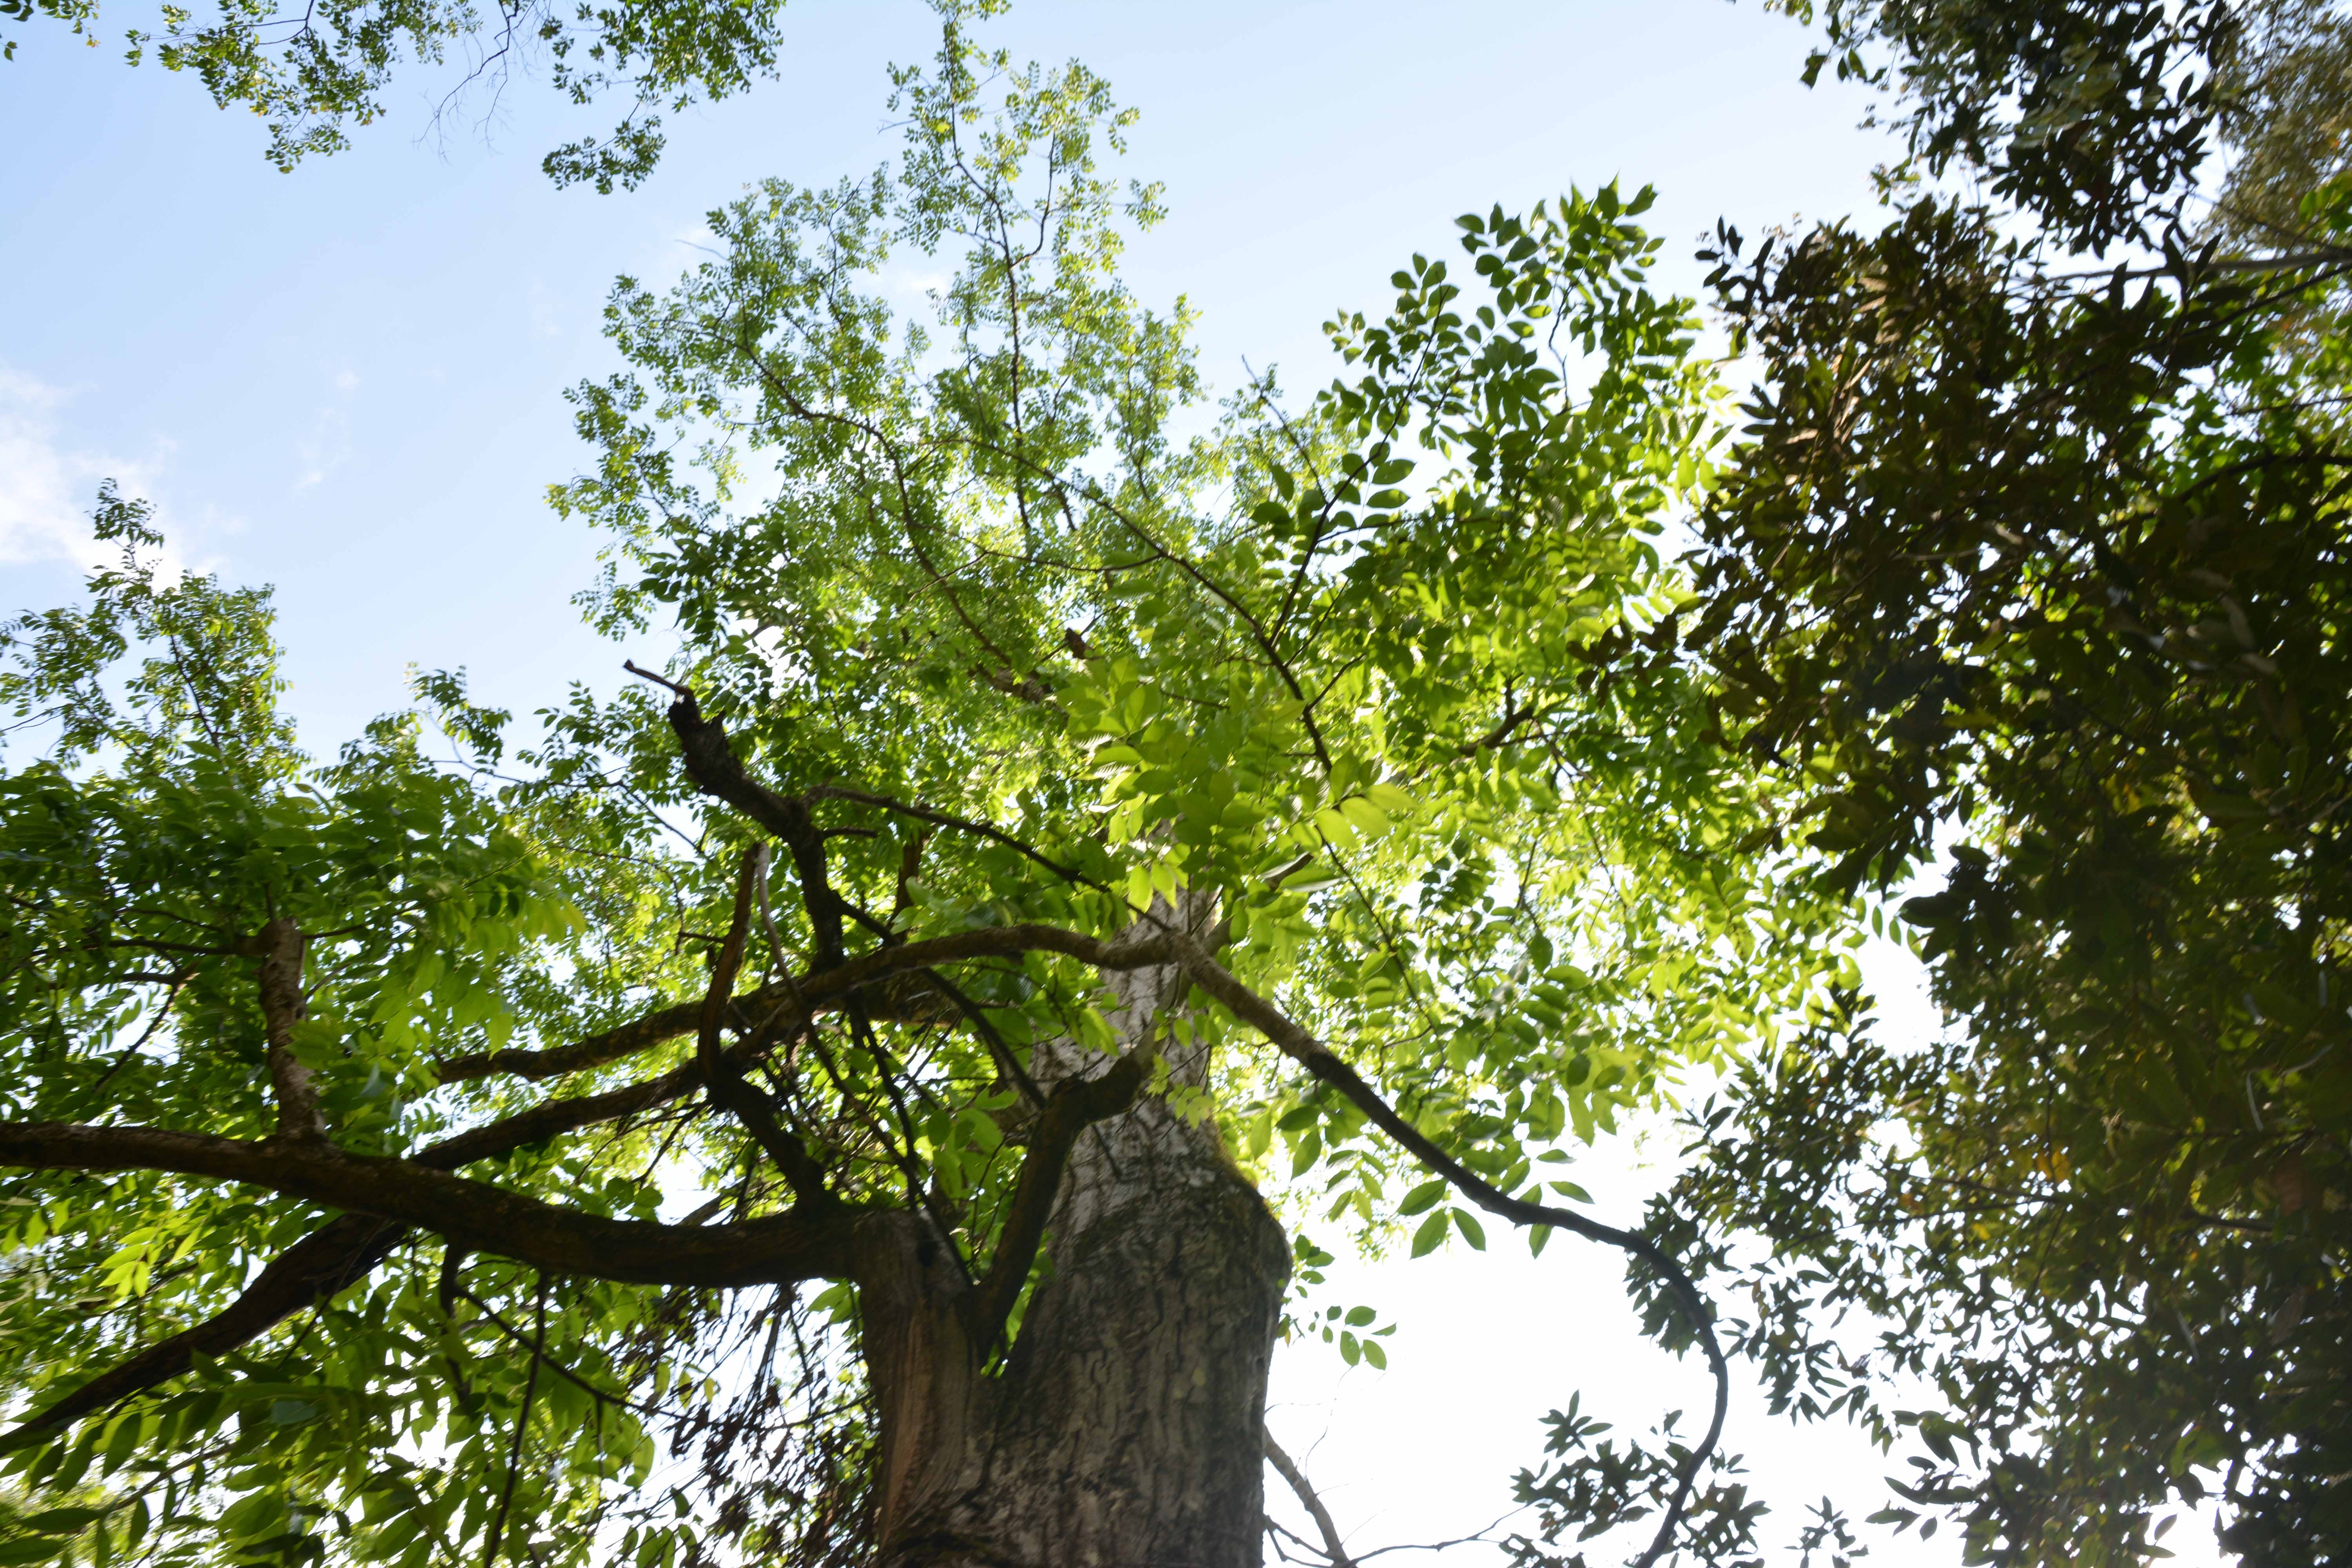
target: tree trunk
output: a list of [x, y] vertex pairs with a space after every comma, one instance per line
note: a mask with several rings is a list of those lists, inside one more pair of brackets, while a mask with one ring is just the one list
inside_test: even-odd
[[[904, 1215], [859, 1287], [866, 1360], [882, 1415], [878, 1560], [887, 1567], [1255, 1568], [1260, 1560], [1263, 1501], [1262, 1422], [1267, 1371], [1290, 1259], [1279, 1227], [1209, 1125], [1190, 1127], [1160, 1100], [1149, 1097], [1129, 1112], [1089, 1128], [1072, 1152], [1049, 1232], [1050, 1275], [1037, 1287], [1009, 1358], [997, 1374], [982, 1371], [959, 1310], [967, 1289], [951, 1254], [919, 1216]], [[1118, 975], [1111, 1020], [1124, 1043], [1139, 1039], [1182, 982], [1172, 969]], [[1110, 1058], [1041, 1046], [1034, 1069], [1040, 1078], [1100, 1071]], [[1202, 1082], [1204, 1061], [1171, 1061], [1174, 1082]]]

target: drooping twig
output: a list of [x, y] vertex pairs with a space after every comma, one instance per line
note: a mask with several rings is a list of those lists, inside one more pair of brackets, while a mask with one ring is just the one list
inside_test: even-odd
[[1344, 1542], [1328, 1510], [1300, 1468], [1268, 1431], [1262, 1427], [1261, 1436], [1265, 1457], [1292, 1489], [1310, 1515], [1323, 1538], [1325, 1550], [1334, 1568], [1354, 1568], [1354, 1561], [1346, 1551]]
[[499, 1504], [488, 1528], [482, 1568], [488, 1568], [496, 1561], [519, 1479], [521, 1454], [533, 1405], [545, 1339], [545, 1302], [548, 1286], [542, 1276], [534, 1306], [535, 1330], [530, 1366], [510, 1445], [507, 1476]]
[[988, 824], [922, 805], [901, 802], [887, 795], [835, 784], [824, 784], [808, 791], [809, 797], [840, 799], [877, 807], [919, 821], [979, 836], [1009, 847], [1060, 878], [1116, 898], [1112, 890], [1075, 868], [1057, 862], [1017, 837]]

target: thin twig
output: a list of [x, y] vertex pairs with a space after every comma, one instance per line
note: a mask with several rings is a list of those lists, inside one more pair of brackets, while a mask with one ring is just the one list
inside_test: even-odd
[[531, 1360], [509, 1449], [508, 1472], [501, 1497], [487, 1534], [483, 1567], [489, 1568], [497, 1558], [519, 1479], [520, 1459], [533, 1404], [545, 1341], [545, 1305], [548, 1285], [542, 1274], [534, 1307], [534, 1337], [531, 1346]]

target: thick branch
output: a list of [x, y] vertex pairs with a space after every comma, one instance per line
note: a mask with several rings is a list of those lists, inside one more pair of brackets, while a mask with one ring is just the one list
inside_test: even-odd
[[412, 1163], [435, 1170], [453, 1171], [469, 1163], [499, 1156], [548, 1141], [562, 1134], [649, 1110], [688, 1094], [701, 1080], [697, 1067], [683, 1065], [656, 1077], [599, 1094], [551, 1100], [515, 1114], [453, 1136], [407, 1156]]
[[1052, 952], [1071, 957], [1099, 970], [1129, 970], [1166, 963], [1178, 955], [1172, 934], [1162, 931], [1139, 940], [1114, 942], [1055, 926], [1027, 922], [994, 927], [985, 927], [876, 950], [850, 958], [836, 969], [805, 977], [798, 983], [813, 1005], [898, 975], [950, 963], [984, 957], [1014, 957], [1032, 952]]
[[[982, 957], [1012, 957], [1031, 951], [1054, 951], [1106, 970], [1137, 968], [1169, 961], [1170, 948], [1157, 937], [1114, 950], [1098, 939], [1053, 927], [1027, 924], [979, 930], [879, 950], [847, 960], [835, 970], [771, 983], [734, 997], [735, 1021], [765, 1016], [786, 1004], [805, 1000], [813, 1015], [841, 1006], [855, 991], [870, 1019], [935, 1023], [952, 1014], [955, 1001], [937, 989], [924, 971], [939, 964]], [[447, 1083], [502, 1075], [538, 1080], [597, 1067], [697, 1031], [706, 999], [665, 1005], [631, 1022], [569, 1046], [540, 1051], [505, 1050], [452, 1056], [435, 1064], [437, 1080]]]
[[974, 834], [1008, 847], [1064, 879], [1108, 893], [1111, 890], [1076, 869], [1055, 861], [1023, 840], [991, 825], [932, 808], [901, 802], [888, 796], [838, 785], [819, 785], [808, 792], [808, 798], [839, 799], [869, 805], [936, 826]]
[[406, 1234], [405, 1227], [368, 1215], [346, 1213], [295, 1244], [261, 1272], [233, 1303], [212, 1318], [155, 1343], [44, 1407], [8, 1435], [5, 1444], [61, 1426], [187, 1372], [195, 1355], [220, 1356], [253, 1340], [312, 1302], [332, 1295], [375, 1268]]
[[803, 798], [778, 794], [752, 779], [733, 752], [721, 722], [703, 716], [691, 689], [664, 681], [678, 695], [667, 712], [668, 721], [677, 737], [686, 771], [700, 791], [734, 806], [783, 842], [793, 861], [816, 942], [815, 966], [822, 969], [839, 963], [844, 953], [842, 901], [829, 885], [823, 838]]
[[551, 1271], [625, 1282], [722, 1287], [845, 1277], [850, 1272], [856, 1212], [814, 1217], [796, 1212], [726, 1226], [687, 1226], [614, 1219], [541, 1201], [408, 1161], [140, 1127], [105, 1127], [50, 1122], [0, 1123], [0, 1163], [32, 1169], [103, 1171], [146, 1169], [247, 1184], [295, 1197], [435, 1232], [463, 1249], [503, 1256]]
[[[305, 1307], [364, 1278], [416, 1226], [443, 1234], [460, 1250], [484, 1250], [571, 1272], [652, 1282], [722, 1283], [825, 1275], [834, 1252], [847, 1256], [846, 1211], [826, 1225], [789, 1216], [724, 1227], [649, 1226], [583, 1215], [451, 1176], [402, 1186], [398, 1173], [444, 1173], [667, 1102], [691, 1091], [705, 1077], [700, 1061], [601, 1094], [558, 1099], [417, 1151], [404, 1162], [313, 1152], [290, 1155], [255, 1144], [140, 1129], [79, 1128], [56, 1124], [0, 1124], [0, 1162], [36, 1168], [161, 1169], [249, 1182], [351, 1210], [288, 1249], [221, 1313], [150, 1348], [54, 1402], [17, 1431], [50, 1430], [184, 1373], [194, 1354], [217, 1355], [247, 1342]], [[966, 959], [1054, 950], [1108, 970], [1167, 962], [1172, 952], [1164, 935], [1113, 947], [1088, 936], [1041, 925], [975, 930], [872, 953], [803, 982], [785, 981], [734, 998], [739, 1016], [800, 997], [813, 1012], [857, 990], [892, 994], [921, 981], [928, 966]], [[1071, 1141], [1085, 1125], [1126, 1108], [1141, 1082], [1124, 1088], [1125, 1060], [1109, 1074], [1057, 1097], [1050, 1158], [1040, 1163], [1034, 1147], [1022, 1181], [1043, 1196], [1024, 1204], [1019, 1190], [998, 1251], [1003, 1310], [991, 1321], [996, 1332], [1025, 1279]], [[533, 1079], [591, 1067], [691, 1030], [706, 1003], [668, 1007], [576, 1046], [546, 1052], [501, 1052], [448, 1059], [441, 1068], [446, 1081], [507, 1072]], [[507, 1239], [538, 1233], [538, 1215], [579, 1221], [535, 1247]], [[606, 1259], [593, 1256], [598, 1234], [615, 1226], [636, 1245]], [[706, 1245], [678, 1251], [673, 1263], [670, 1238], [684, 1235]], [[394, 1178], [380, 1187], [371, 1171]]]
[[1157, 1049], [1148, 1039], [1124, 1054], [1099, 1078], [1066, 1079], [1055, 1087], [1031, 1125], [1028, 1152], [1017, 1175], [991, 1267], [974, 1294], [974, 1342], [992, 1352], [1002, 1335], [1042, 1241], [1072, 1148], [1084, 1129], [1131, 1107], [1149, 1078]]
[[[249, 1342], [295, 1313], [354, 1284], [378, 1267], [411, 1234], [408, 1226], [361, 1214], [346, 1214], [331, 1220], [275, 1259], [222, 1312], [145, 1349], [53, 1402], [19, 1426], [11, 1437], [59, 1427], [187, 1372], [194, 1355], [218, 1356]], [[427, 1147], [410, 1157], [418, 1163], [442, 1171], [514, 1152], [571, 1131], [640, 1111], [688, 1093], [699, 1080], [690, 1066], [606, 1094], [553, 1100]]]
[[[508, 1049], [461, 1054], [438, 1060], [434, 1068], [437, 1082], [451, 1083], [502, 1076], [538, 1080], [600, 1067], [696, 1032], [707, 998], [665, 1005], [614, 1028], [570, 1045], [541, 1050]], [[931, 1024], [952, 1015], [951, 1001], [934, 991], [926, 976], [909, 973], [867, 988], [861, 998], [869, 1016], [877, 1019]], [[761, 1018], [800, 995], [799, 982], [783, 980], [761, 986], [733, 997], [731, 1023], [740, 1029], [748, 1019]], [[826, 993], [827, 1003], [838, 1006], [839, 993]]]
[[[435, 1078], [441, 1083], [466, 1081], [494, 1076], [507, 1076], [536, 1080], [603, 1066], [691, 1032], [695, 1028], [702, 1004], [698, 1001], [666, 1005], [623, 1025], [567, 1046], [535, 1051], [513, 1049], [467, 1053], [443, 1058], [434, 1064]], [[739, 1005], [757, 1006], [761, 993], [739, 1000]]]
[[722, 1045], [722, 1033], [735, 975], [740, 969], [747, 944], [753, 896], [765, 868], [766, 846], [761, 845], [746, 854], [741, 869], [730, 930], [713, 966], [709, 988], [699, 1019], [697, 1064], [709, 1098], [740, 1121], [785, 1177], [799, 1202], [817, 1212], [838, 1206], [837, 1199], [825, 1184], [824, 1171], [800, 1140], [780, 1124], [766, 1099], [744, 1081]]
[[320, 1115], [318, 1090], [310, 1069], [295, 1056], [293, 1032], [306, 1013], [303, 991], [304, 939], [292, 919], [280, 916], [267, 922], [253, 940], [252, 949], [261, 961], [257, 975], [266, 1030], [266, 1057], [277, 1108], [277, 1138], [322, 1143], [328, 1137]]

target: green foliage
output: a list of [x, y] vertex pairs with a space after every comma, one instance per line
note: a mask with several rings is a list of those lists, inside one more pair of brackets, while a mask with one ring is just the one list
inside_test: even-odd
[[2216, 65], [2229, 58], [2241, 38], [2242, 7], [2221, 0], [1768, 0], [1768, 5], [1823, 26], [1827, 37], [1805, 68], [1809, 85], [1832, 61], [1839, 76], [1894, 88], [1910, 158], [1890, 173], [1897, 188], [1916, 175], [1980, 171], [1995, 197], [2037, 216], [2068, 248], [2101, 250], [2118, 241], [2147, 243], [2182, 220], [2217, 111]]
[[[2052, 254], [2125, 233], [2158, 234], [2215, 110], [2193, 98], [2120, 95], [2076, 146], [2168, 146], [2179, 168], [2112, 184], [2092, 165], [2013, 158], [2005, 191], [2048, 223], [1920, 197], [1877, 235], [1832, 225], [1747, 255], [1728, 230], [1717, 250], [1719, 297], [1763, 368], [1743, 445], [1705, 507], [1696, 647], [1722, 672], [1725, 721], [1759, 763], [1814, 783], [1789, 829], [1826, 857], [1829, 885], [1895, 895], [1953, 1027], [1942, 1039], [1896, 1045], [1850, 1011], [1798, 1050], [1748, 1065], [1725, 1101], [1693, 1113], [1697, 1164], [1654, 1216], [1662, 1243], [1701, 1252], [1756, 1309], [1738, 1329], [1783, 1405], [1808, 1418], [1841, 1414], [1916, 1448], [1885, 1522], [1963, 1525], [1968, 1562], [2135, 1563], [2158, 1510], [2220, 1493], [2235, 1549], [2265, 1564], [2328, 1562], [2352, 1532], [2340, 1483], [2352, 1325], [2343, 1311], [2352, 1070], [2344, 1004], [2347, 700], [2342, 191], [2333, 178], [2303, 191], [2284, 253], [2219, 258], [2177, 242], [2141, 269], [2054, 271]], [[1955, 59], [1921, 40], [1947, 25], [1990, 40], [1987, 80], [2035, 67], [2012, 33], [2055, 26], [2049, 6], [1906, 10], [1898, 47], [1919, 134], [1977, 145], [1983, 125], [1944, 98]], [[2185, 83], [2231, 16], [2192, 8], [2109, 16]], [[1832, 1327], [1858, 1308], [1884, 1330], [1874, 1337]]]
[[[585, 138], [549, 153], [542, 166], [559, 184], [587, 181], [607, 193], [617, 184], [632, 188], [651, 172], [664, 145], [660, 115], [733, 95], [778, 74], [782, 0], [521, 0], [484, 11], [464, 0], [325, 0], [289, 16], [267, 0], [222, 0], [216, 16], [166, 3], [160, 30], [126, 29], [126, 60], [138, 66], [149, 54], [168, 72], [194, 71], [217, 107], [247, 110], [268, 124], [268, 158], [280, 169], [347, 147], [351, 127], [369, 125], [384, 112], [383, 93], [394, 74], [461, 61], [465, 75], [442, 105], [447, 113], [471, 86], [498, 95], [519, 66], [542, 65], [551, 86], [575, 104], [617, 96], [630, 103], [626, 115], [605, 139]], [[0, 0], [0, 22], [66, 24], [77, 37], [95, 35], [97, 0]], [[16, 39], [0, 46], [0, 58], [15, 58]]]
[[[674, 605], [695, 658], [673, 673], [723, 701], [734, 736], [764, 777], [829, 782], [991, 822], [1028, 847], [909, 865], [909, 826], [878, 816], [838, 849], [838, 885], [894, 921], [1047, 920], [1112, 928], [1157, 896], [1213, 895], [1230, 923], [1229, 964], [1366, 1067], [1430, 1133], [1516, 1191], [1543, 1143], [1608, 1128], [1684, 1065], [1772, 1027], [1805, 991], [1830, 904], [1777, 902], [1748, 854], [1759, 803], [1707, 746], [1703, 694], [1640, 644], [1685, 592], [1650, 541], [1672, 496], [1703, 473], [1706, 381], [1687, 362], [1687, 308], [1642, 287], [1650, 242], [1616, 190], [1464, 222], [1467, 283], [1415, 257], [1387, 320], [1335, 321], [1334, 341], [1365, 373], [1286, 419], [1264, 385], [1236, 400], [1213, 432], [1176, 435], [1197, 384], [1177, 313], [1150, 312], [1116, 280], [1119, 217], [1150, 221], [1150, 191], [1117, 192], [1095, 164], [1101, 85], [1084, 71], [1007, 73], [1001, 120], [982, 121], [980, 61], [957, 39], [931, 79], [904, 78], [897, 107], [915, 138], [903, 172], [816, 193], [773, 183], [710, 217], [721, 253], [666, 295], [624, 281], [607, 315], [635, 371], [574, 395], [603, 465], [556, 495], [623, 541], [593, 613], [621, 629]], [[1392, 1159], [1349, 1113], [1236, 1055], [1213, 1097], [1238, 1157], [1270, 1172], [1277, 1143], [1331, 1217], [1381, 1215]], [[928, 324], [898, 326], [869, 284], [898, 247], [971, 247]], [[668, 743], [644, 706], [583, 716], [571, 735], [656, 771]], [[1033, 963], [1028, 1014], [997, 1018], [1016, 1044], [1055, 1031], [1069, 983]]]
[[[666, 290], [622, 280], [607, 319], [628, 371], [573, 395], [595, 464], [553, 497], [614, 542], [588, 613], [624, 639], [674, 622], [683, 647], [669, 673], [717, 717], [765, 816], [719, 808], [679, 766], [689, 710], [576, 691], [523, 747], [447, 673], [417, 683], [460, 761], [428, 762], [423, 713], [391, 716], [323, 767], [301, 755], [278, 712], [265, 595], [157, 575], [143, 514], [110, 496], [100, 522], [127, 547], [84, 606], [19, 622], [0, 685], [36, 747], [5, 778], [0, 854], [12, 915], [0, 1044], [12, 1149], [147, 1129], [314, 1173], [379, 1154], [387, 1184], [457, 1169], [467, 1210], [526, 1215], [482, 1252], [252, 1182], [227, 1186], [150, 1151], [127, 1167], [20, 1169], [1, 1182], [0, 1382], [40, 1411], [100, 1373], [182, 1346], [171, 1367], [96, 1408], [19, 1429], [4, 1468], [44, 1504], [96, 1486], [102, 1513], [38, 1540], [79, 1561], [627, 1562], [652, 1568], [720, 1552], [848, 1562], [865, 1541], [874, 1428], [843, 1255], [769, 1274], [811, 1292], [624, 1283], [533, 1263], [536, 1228], [688, 1215], [660, 1236], [680, 1258], [824, 1215], [918, 1211], [971, 1275], [1033, 1289], [1042, 1268], [1013, 1218], [1046, 1113], [1024, 1090], [1054, 1053], [1117, 1044], [1098, 971], [1048, 943], [907, 975], [776, 1034], [785, 1002], [897, 947], [1050, 925], [1078, 942], [1124, 939], [1146, 910], [1214, 910], [1219, 961], [1374, 1082], [1429, 1139], [1508, 1193], [1585, 1200], [1568, 1157], [1697, 1069], [1795, 1035], [1827, 1008], [1858, 941], [1842, 897], [1785, 890], [1784, 791], [1727, 757], [1704, 676], [1666, 655], [1689, 582], [1656, 546], [1668, 517], [1709, 481], [1714, 385], [1692, 358], [1691, 305], [1651, 291], [1640, 196], [1608, 189], [1463, 219], [1460, 254], [1400, 268], [1391, 309], [1331, 323], [1350, 375], [1293, 414], [1269, 379], [1208, 407], [1175, 310], [1148, 310], [1118, 277], [1126, 235], [1158, 218], [1158, 195], [1104, 171], [1126, 120], [1083, 67], [1046, 71], [979, 51], [951, 20], [936, 67], [896, 79], [908, 148], [896, 170], [822, 192], [771, 182], [711, 216], [717, 256]], [[1288, 1217], [1375, 1248], [1488, 1241], [1343, 1100], [1199, 994], [1165, 1016], [1141, 1088], [1221, 1139]], [[1375, 1307], [1320, 1300], [1322, 1251], [1302, 1233], [1286, 1331], [1379, 1368], [1390, 1353]], [[953, 267], [921, 321], [892, 309], [887, 270], [911, 255]], [[270, 1002], [271, 931], [303, 939], [299, 1003]], [[743, 852], [781, 821], [793, 858], [772, 901]], [[226, 1332], [256, 1290], [333, 1246], [265, 1318]], [[772, 1121], [723, 1114], [713, 1049]], [[305, 1083], [336, 1155], [300, 1142]]]
[[[539, 1232], [656, 1239], [683, 1261], [835, 1217], [918, 1214], [970, 1279], [1002, 1282], [1008, 1334], [1044, 1270], [1021, 1182], [1055, 1117], [1030, 1077], [1122, 1041], [1089, 952], [1195, 913], [1222, 965], [1358, 1071], [1445, 1154], [1511, 1195], [1585, 1201], [1570, 1152], [1724, 1068], [1649, 1234], [1714, 1280], [1780, 1406], [1907, 1447], [1888, 1524], [1960, 1523], [1970, 1563], [2138, 1562], [2155, 1510], [2219, 1490], [2255, 1562], [2322, 1563], [2346, 1537], [2347, 1141], [2345, 291], [2352, 191], [2336, 164], [2334, 23], [2295, 5], [1830, 5], [1827, 61], [1898, 89], [1914, 156], [1883, 233], [1833, 226], [1749, 253], [1725, 229], [1713, 283], [1764, 377], [1727, 451], [1688, 303], [1650, 290], [1646, 196], [1608, 188], [1460, 219], [1459, 250], [1398, 268], [1390, 306], [1328, 324], [1347, 374], [1297, 409], [1268, 376], [1213, 406], [1187, 348], [1188, 311], [1139, 301], [1118, 266], [1160, 198], [1107, 172], [1127, 121], [1098, 78], [979, 50], [952, 9], [935, 66], [897, 75], [898, 166], [822, 191], [771, 181], [710, 217], [715, 258], [667, 288], [621, 280], [606, 321], [626, 370], [572, 394], [593, 467], [551, 497], [611, 541], [587, 613], [623, 640], [677, 631], [678, 706], [574, 691], [526, 746], [447, 673], [322, 766], [280, 719], [266, 594], [160, 576], [144, 510], [107, 490], [96, 524], [124, 550], [80, 607], [20, 618], [0, 635], [16, 753], [0, 788], [0, 1134], [28, 1154], [0, 1184], [0, 1384], [57, 1415], [8, 1439], [0, 1560], [691, 1562], [723, 1553], [850, 1562], [875, 1507], [855, 1272], [820, 1246], [750, 1289], [536, 1263]], [[1487, 1236], [1341, 1097], [1200, 993], [1160, 1017], [1131, 1081], [1220, 1140], [1294, 1228], [1288, 1337], [1384, 1365], [1378, 1308], [1324, 1300], [1322, 1233], [1420, 1257]], [[327, 11], [279, 55], [248, 18], [173, 37], [164, 58], [277, 117], [280, 161], [331, 145], [395, 57], [467, 33], [471, 12]], [[645, 102], [732, 90], [772, 64], [768, 11], [530, 14], [575, 97], [627, 78]], [[1520, 1495], [1538, 1510], [1521, 1561], [1659, 1509], [1690, 1451], [1672, 1421], [1631, 1444], [1570, 1405]], [[1957, 1028], [1901, 1049], [1874, 1037], [1858, 993], [1856, 901], [1895, 898]], [[332, 1214], [308, 1178], [377, 1157], [380, 1177], [525, 1219], [476, 1257], [432, 1226]], [[1759, 1504], [1722, 1460], [1674, 1541], [1706, 1561], [1749, 1561]], [[551, 160], [560, 174], [631, 179], [658, 145], [648, 125]], [[2187, 199], [2218, 135], [2242, 208], [2192, 247]], [[964, 955], [814, 1005], [829, 977], [951, 941]], [[1980, 174], [2002, 208], [1920, 195], [1909, 179]], [[1692, 1326], [1636, 1267], [1651, 1333], [1686, 1349]], [[892, 302], [909, 259], [950, 269], [916, 319]], [[772, 833], [792, 854], [773, 902], [749, 851]], [[2057, 259], [2135, 243], [2149, 254], [2085, 277]], [[274, 932], [292, 931], [300, 986], [273, 993]], [[1826, 1503], [1802, 1549], [1859, 1552]], [[82, 1405], [93, 1372], [162, 1368]], [[1682, 515], [1701, 541], [1686, 566], [1659, 547]], [[460, 760], [426, 761], [427, 713]]]
[[[1540, 1539], [1517, 1533], [1505, 1542], [1517, 1564], [1586, 1568], [1587, 1559], [1580, 1550], [1564, 1560], [1549, 1548], [1565, 1535], [1580, 1543], [1653, 1516], [1664, 1508], [1675, 1484], [1677, 1465], [1687, 1451], [1686, 1441], [1675, 1431], [1682, 1412], [1668, 1413], [1652, 1435], [1655, 1443], [1647, 1446], [1601, 1436], [1612, 1425], [1580, 1414], [1580, 1398], [1572, 1397], [1566, 1411], [1554, 1410], [1545, 1418], [1547, 1466], [1519, 1472], [1514, 1488], [1517, 1501], [1536, 1510], [1532, 1522]], [[1751, 1499], [1737, 1459], [1713, 1458], [1706, 1486], [1689, 1510], [1694, 1524], [1678, 1534], [1677, 1546], [1702, 1563], [1753, 1564], [1755, 1524], [1769, 1509], [1762, 1500]]]
[[2211, 210], [2209, 227], [2231, 247], [2260, 251], [2326, 242], [2320, 229], [2306, 221], [2300, 208], [2305, 197], [2347, 172], [2347, 132], [2352, 131], [2352, 25], [2338, 8], [2315, 0], [2268, 0], [2244, 7], [2240, 32], [2215, 64], [2219, 130], [2235, 153]]

